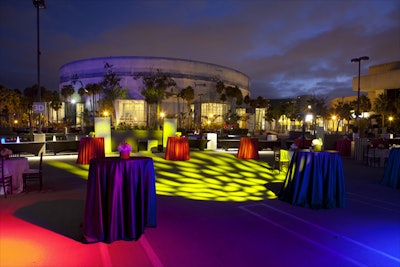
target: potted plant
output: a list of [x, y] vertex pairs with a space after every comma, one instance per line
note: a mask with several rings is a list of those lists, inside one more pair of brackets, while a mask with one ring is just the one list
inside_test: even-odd
[[132, 150], [132, 146], [125, 141], [118, 145], [118, 149], [120, 153], [120, 158], [125, 159], [131, 158], [130, 157], [130, 153]]

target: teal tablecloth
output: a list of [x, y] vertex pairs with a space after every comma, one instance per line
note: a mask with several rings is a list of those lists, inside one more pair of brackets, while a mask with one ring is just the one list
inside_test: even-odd
[[389, 157], [386, 165], [384, 175], [381, 181], [381, 185], [385, 185], [398, 189], [400, 189], [400, 148], [391, 148], [390, 151]]
[[299, 150], [295, 152], [290, 163], [284, 184], [281, 190], [278, 194], [279, 199], [290, 203], [294, 205], [301, 206], [314, 209], [344, 207], [346, 206], [344, 174], [341, 155], [336, 151], [312, 152]]

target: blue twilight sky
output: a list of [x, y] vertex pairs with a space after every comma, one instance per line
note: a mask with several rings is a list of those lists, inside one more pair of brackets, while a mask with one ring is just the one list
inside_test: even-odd
[[[41, 83], [46, 89], [57, 90], [59, 81], [58, 70], [63, 64], [76, 60], [94, 57], [119, 56], [160, 56], [196, 60], [220, 65], [238, 70], [250, 76], [252, 97], [281, 98], [310, 94], [328, 99], [356, 94], [352, 89], [352, 77], [358, 74], [358, 65], [350, 62], [351, 58], [369, 55], [370, 61], [362, 61], [361, 75], [367, 73], [368, 66], [400, 60], [400, 0], [214, 0], [210, 1], [194, 0], [46, 0], [47, 8], [40, 11]], [[37, 61], [36, 11], [31, 0], [0, 0], [0, 84], [12, 89], [17, 88], [22, 90], [37, 83]]]

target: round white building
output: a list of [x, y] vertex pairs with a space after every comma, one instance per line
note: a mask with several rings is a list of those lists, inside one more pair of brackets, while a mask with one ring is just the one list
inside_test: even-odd
[[[145, 89], [141, 80], [135, 80], [132, 76], [136, 73], [154, 73], [158, 70], [164, 73], [168, 73], [177, 84], [173, 88], [169, 89], [172, 94], [177, 93], [184, 88], [191, 86], [194, 90], [195, 97], [193, 103], [195, 111], [196, 109], [200, 120], [202, 116], [206, 116], [209, 114], [217, 114], [221, 115], [226, 111], [227, 107], [223, 108], [216, 89], [216, 82], [220, 81], [224, 82], [225, 86], [237, 86], [241, 91], [243, 96], [250, 95], [250, 80], [248, 76], [239, 71], [219, 65], [191, 60], [161, 57], [122, 56], [118, 57], [104, 57], [84, 59], [70, 62], [61, 66], [59, 71], [60, 77], [60, 82], [59, 86], [60, 90], [64, 85], [73, 85], [76, 91], [90, 83], [100, 83], [104, 78], [106, 72], [105, 65], [108, 64], [112, 70], [120, 79], [120, 86], [128, 89], [128, 95], [126, 100], [120, 100], [116, 107], [116, 123], [124, 122], [128, 122], [136, 124], [143, 124], [146, 120], [144, 97], [140, 92]], [[176, 105], [179, 100], [175, 97], [171, 97], [163, 101], [163, 109], [168, 113], [178, 113], [186, 108], [182, 103], [180, 107]], [[86, 103], [86, 108], [90, 110], [90, 104]]]

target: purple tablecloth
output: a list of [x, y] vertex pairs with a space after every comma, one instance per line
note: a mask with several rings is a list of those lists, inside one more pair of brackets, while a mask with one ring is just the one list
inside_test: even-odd
[[152, 158], [144, 157], [133, 157], [129, 159], [111, 158], [95, 158], [90, 161], [85, 208], [83, 222], [83, 234], [85, 241], [89, 243], [100, 242], [105, 242], [110, 243], [117, 240], [138, 240], [144, 231], [145, 227], [156, 227], [156, 204], [155, 175], [154, 166]]
[[296, 151], [293, 156], [290, 163], [284, 184], [277, 196], [282, 200], [288, 202], [294, 205], [306, 207], [314, 209], [326, 208], [345, 207], [345, 190], [344, 173], [340, 154], [336, 151], [314, 152]]

